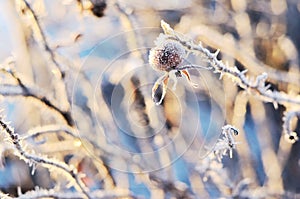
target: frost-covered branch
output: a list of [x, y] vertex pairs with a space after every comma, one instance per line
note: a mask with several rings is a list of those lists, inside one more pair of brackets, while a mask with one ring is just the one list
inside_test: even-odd
[[[68, 199], [81, 198], [85, 198], [84, 194], [80, 193], [72, 192], [61, 192], [54, 189], [49, 190], [43, 189], [34, 189], [36, 190], [29, 191], [16, 198], [21, 199], [28, 199], [47, 198], [53, 198]], [[94, 191], [90, 193], [90, 194], [93, 199], [110, 198], [131, 198], [130, 195], [131, 195], [129, 191], [125, 189], [115, 189], [107, 191], [103, 190]]]
[[44, 157], [32, 154], [27, 152], [23, 146], [21, 145], [19, 136], [18, 134], [14, 132], [14, 130], [8, 123], [4, 121], [2, 117], [0, 117], [0, 125], [5, 134], [6, 132], [17, 150], [19, 157], [22, 159], [31, 166], [35, 166], [35, 164], [44, 164], [50, 167], [57, 168], [65, 172], [67, 175], [75, 184], [84, 195], [88, 198], [92, 198], [89, 193], [86, 189], [87, 189], [81, 179], [79, 174], [75, 168], [72, 168], [66, 164], [62, 162]]
[[200, 43], [196, 45], [194, 42], [182, 37], [173, 30], [166, 22], [162, 21], [161, 25], [164, 31], [166, 39], [174, 40], [178, 42], [184, 46], [188, 52], [191, 52], [202, 57], [205, 60], [210, 63], [211, 66], [214, 73], [220, 73], [220, 79], [224, 75], [231, 77], [240, 87], [246, 90], [250, 93], [259, 97], [263, 100], [267, 102], [272, 102], [276, 108], [278, 104], [285, 104], [287, 103], [300, 105], [300, 96], [291, 96], [283, 92], [279, 91], [274, 91], [270, 90], [270, 85], [266, 85], [267, 75], [266, 73], [262, 73], [262, 74], [256, 77], [254, 81], [249, 80], [249, 78], [245, 75], [248, 70], [240, 71], [236, 66], [232, 67], [225, 64], [220, 60], [217, 57], [219, 50], [214, 53], [211, 52]]
[[[284, 92], [270, 89], [271, 85], [266, 82], [268, 77], [267, 73], [263, 73], [254, 78], [250, 78], [246, 76], [247, 70], [241, 71], [235, 66], [231, 67], [223, 63], [223, 61], [218, 59], [219, 50], [213, 53], [202, 45], [201, 42], [197, 44], [174, 31], [166, 22], [161, 21], [161, 26], [164, 32], [165, 33], [159, 35], [155, 42], [156, 46], [152, 48], [149, 54], [149, 62], [153, 69], [164, 72], [165, 74], [157, 80], [152, 89], [152, 98], [157, 105], [161, 104], [166, 93], [169, 77], [171, 72], [175, 72], [177, 78], [185, 75], [187, 79], [193, 86], [197, 86], [191, 80], [188, 70], [191, 69], [207, 69], [220, 74], [220, 79], [225, 75], [232, 79], [233, 81], [250, 94], [259, 98], [264, 101], [273, 103], [274, 107], [277, 108], [279, 103], [284, 106], [290, 105], [299, 106], [300, 104], [300, 95], [290, 95]], [[186, 57], [188, 53], [192, 53], [202, 58], [202, 60], [208, 62], [209, 66], [205, 67], [194, 65], [181, 65], [183, 61], [184, 57]], [[284, 127], [286, 134], [293, 143], [298, 140], [297, 133], [289, 131], [289, 116], [287, 116], [285, 122]], [[293, 113], [291, 117], [296, 116]]]
[[224, 155], [227, 155], [227, 150], [229, 153], [229, 157], [232, 158], [233, 154], [233, 149], [235, 149], [237, 144], [239, 144], [235, 141], [234, 136], [237, 135], [238, 135], [238, 130], [234, 127], [230, 125], [224, 125], [226, 126], [222, 127], [222, 137], [219, 139], [214, 147], [214, 152], [218, 159], [220, 161]]

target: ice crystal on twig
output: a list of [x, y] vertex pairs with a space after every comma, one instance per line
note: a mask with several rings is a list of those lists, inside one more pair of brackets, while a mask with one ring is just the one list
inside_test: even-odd
[[237, 135], [238, 135], [238, 130], [234, 127], [230, 125], [225, 125], [227, 126], [222, 127], [222, 137], [219, 139], [214, 147], [214, 152], [218, 159], [219, 160], [221, 160], [225, 154], [226, 156], [228, 152], [231, 159], [233, 154], [233, 149], [237, 148], [236, 147], [237, 142], [235, 142], [234, 136]]
[[299, 110], [297, 111], [290, 111], [286, 112], [284, 117], [283, 118], [283, 130], [285, 135], [285, 139], [289, 141], [290, 143], [294, 143], [299, 140], [297, 133], [293, 131], [292, 131], [291, 127], [292, 119], [294, 119], [296, 117], [300, 118], [300, 112]]

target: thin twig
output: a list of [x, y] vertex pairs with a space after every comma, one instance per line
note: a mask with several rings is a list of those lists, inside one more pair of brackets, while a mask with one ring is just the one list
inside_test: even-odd
[[71, 136], [74, 138], [81, 139], [81, 137], [76, 133], [74, 129], [68, 126], [64, 125], [48, 125], [44, 126], [36, 127], [34, 128], [29, 130], [25, 135], [21, 137], [22, 140], [26, 140], [30, 138], [33, 138], [39, 136], [43, 134], [50, 133], [55, 133], [61, 131], [62, 131]]
[[150, 180], [151, 180], [158, 184], [158, 188], [159, 186], [165, 193], [169, 193], [170, 194], [176, 198], [183, 198], [188, 199], [193, 198], [196, 196], [192, 193], [191, 193], [189, 189], [188, 189], [183, 183], [181, 187], [180, 185], [174, 183], [174, 182], [168, 180], [164, 180], [158, 177], [157, 176], [150, 173], [149, 176]]
[[[134, 9], [132, 8], [126, 7], [122, 2], [116, 1], [115, 6], [118, 10], [120, 13], [122, 23], [125, 29], [132, 30], [134, 30], [127, 37], [127, 42], [129, 49], [135, 49], [139, 46], [144, 46], [144, 42], [142, 36], [141, 38], [141, 34], [138, 34], [139, 32], [137, 21], [135, 15]], [[145, 63], [147, 63], [147, 55], [146, 55], [139, 50], [139, 51], [135, 52], [139, 54], [137, 55], [142, 58]]]
[[61, 131], [66, 133], [66, 134], [71, 136], [75, 139], [78, 139], [84, 142], [85, 141], [89, 144], [93, 146], [93, 150], [99, 150], [101, 154], [104, 153], [109, 156], [117, 155], [107, 150], [99, 145], [98, 143], [85, 137], [80, 136], [76, 131], [75, 129], [69, 126], [65, 125], [46, 125], [44, 126], [36, 127], [31, 129], [24, 135], [19, 138], [22, 140], [27, 140], [31, 138], [35, 138], [35, 137], [47, 134], [56, 133]]
[[202, 69], [209, 70], [213, 68], [209, 67], [208, 67], [196, 65], [186, 65], [178, 67], [175, 69], [173, 70], [178, 70], [193, 69]]
[[49, 53], [51, 61], [54, 63], [59, 70], [61, 78], [63, 79], [65, 78], [65, 74], [64, 70], [63, 70], [61, 65], [56, 61], [55, 56], [55, 55], [52, 49], [50, 48], [48, 43], [44, 32], [42, 28], [39, 20], [35, 12], [32, 8], [30, 4], [25, 0], [23, 0], [28, 10], [29, 10], [32, 15], [34, 19], [34, 21], [37, 27], [42, 39], [43, 44], [45, 51]]

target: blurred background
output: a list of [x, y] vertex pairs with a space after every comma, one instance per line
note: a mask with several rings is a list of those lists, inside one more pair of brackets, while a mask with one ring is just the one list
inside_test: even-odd
[[[300, 2], [296, 0], [186, 0], [141, 1], [79, 0], [24, 0], [4, 1], [0, 2], [0, 61], [1, 65], [0, 104], [3, 116], [20, 136], [21, 142], [28, 153], [52, 158], [71, 166], [86, 175], [81, 179], [90, 192], [102, 191], [94, 198], [300, 198], [300, 142], [291, 143], [286, 140], [283, 126], [285, 116], [294, 111], [299, 114], [288, 120], [290, 131], [300, 133], [299, 112], [300, 104], [284, 103], [277, 107], [247, 93], [226, 76], [219, 81], [219, 75], [205, 70], [190, 70], [193, 82], [199, 85], [195, 89], [183, 78], [178, 78], [176, 89], [172, 89], [174, 82], [170, 81], [166, 97], [161, 105], [155, 105], [151, 98], [151, 89], [155, 82], [163, 73], [153, 70], [148, 63], [149, 50], [155, 46], [154, 42], [161, 32], [160, 21], [164, 20], [180, 34], [184, 34], [196, 43], [201, 41], [204, 46], [213, 52], [220, 48], [219, 59], [241, 70], [248, 70], [247, 75], [251, 79], [264, 72], [268, 74], [267, 81], [273, 90], [280, 90], [295, 98], [300, 92], [299, 52], [300, 44]], [[0, 175], [0, 190], [11, 197], [38, 198], [41, 190], [53, 190], [62, 194], [59, 198], [73, 198], [63, 193], [77, 192], [76, 187], [59, 169], [39, 164], [35, 167], [30, 167], [16, 156], [14, 146], [8, 141], [2, 128], [0, 143], [1, 164]], [[232, 158], [225, 156], [220, 161], [211, 153], [222, 132], [222, 126], [230, 124], [239, 129], [239, 135], [235, 136], [237, 145]], [[183, 64], [193, 64], [209, 66], [200, 55], [188, 54]]]

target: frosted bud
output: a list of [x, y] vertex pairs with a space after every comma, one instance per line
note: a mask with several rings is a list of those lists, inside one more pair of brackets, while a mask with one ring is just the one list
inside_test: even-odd
[[170, 40], [165, 40], [164, 42], [156, 47], [152, 48], [149, 55], [149, 63], [152, 67], [153, 69], [161, 71], [165, 71], [168, 72], [177, 68], [182, 62], [184, 58], [186, 53], [184, 48], [179, 42]]

